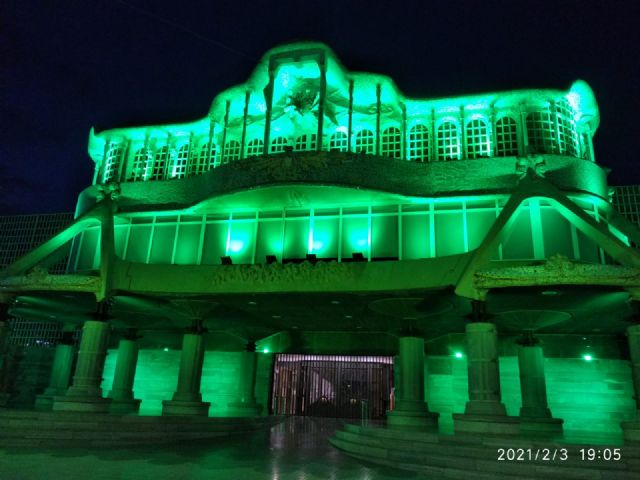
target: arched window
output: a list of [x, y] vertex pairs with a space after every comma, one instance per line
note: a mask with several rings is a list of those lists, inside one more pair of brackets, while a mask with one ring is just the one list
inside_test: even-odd
[[558, 144], [560, 153], [572, 156], [578, 156], [578, 139], [574, 117], [574, 113], [572, 108], [566, 99], [563, 99], [556, 103], [556, 113], [558, 133]]
[[456, 160], [460, 159], [460, 142], [458, 128], [456, 124], [450, 121], [446, 121], [439, 126], [437, 130], [437, 156], [438, 160]]
[[174, 164], [171, 174], [171, 178], [184, 178], [186, 175], [189, 156], [190, 148], [190, 144], [185, 144], [179, 148]]
[[254, 139], [248, 142], [246, 155], [249, 156], [253, 156], [262, 155], [264, 151], [264, 144], [262, 140], [258, 139]]
[[554, 131], [554, 127], [550, 113], [548, 111], [544, 112], [535, 112], [527, 114], [526, 123], [529, 149], [529, 153], [553, 153], [557, 151], [556, 142], [555, 143], [556, 136]]
[[188, 174], [189, 176], [202, 174], [210, 170], [213, 166], [216, 155], [216, 150], [215, 145], [212, 145], [210, 149], [210, 143], [204, 143], [200, 148], [199, 155], [193, 155]]
[[466, 141], [467, 159], [475, 159], [481, 157], [488, 157], [490, 154], [490, 144], [487, 125], [485, 121], [480, 119], [476, 119], [467, 123], [466, 128]]
[[118, 181], [118, 177], [122, 154], [122, 148], [118, 145], [114, 145], [112, 144], [109, 148], [106, 154], [106, 158], [104, 164], [103, 184], [112, 181]]
[[169, 158], [169, 148], [165, 145], [156, 151], [153, 167], [150, 178], [152, 180], [160, 180], [165, 178], [166, 172], [166, 168]]
[[495, 126], [496, 130], [496, 145], [495, 152], [496, 156], [514, 156], [518, 155], [518, 141], [517, 136], [516, 123], [513, 118], [504, 116], [497, 121]]
[[270, 154], [271, 153], [279, 153], [284, 152], [284, 148], [288, 143], [286, 138], [284, 137], [275, 137], [271, 142]]
[[294, 148], [295, 151], [315, 151], [317, 146], [316, 140], [317, 136], [316, 134], [303, 134], [296, 138]]
[[580, 134], [580, 145], [581, 159], [592, 160], [591, 147], [590, 148], [589, 134], [585, 132]]
[[230, 140], [225, 144], [223, 158], [223, 163], [227, 163], [231, 161], [240, 160], [240, 153], [241, 149], [240, 144], [237, 140]]
[[128, 180], [133, 182], [146, 180], [147, 176], [147, 169], [151, 161], [151, 154], [149, 149], [143, 147], [138, 150], [135, 155], [134, 158], [131, 171]]
[[429, 131], [424, 125], [418, 124], [411, 128], [409, 134], [408, 155], [408, 159], [412, 161], [418, 161], [423, 162], [428, 160], [429, 154]]
[[332, 151], [339, 151], [344, 152], [348, 151], [348, 138], [347, 134], [341, 131], [337, 131], [330, 137], [329, 150]]
[[355, 150], [357, 153], [374, 154], [375, 152], [375, 137], [372, 131], [368, 130], [362, 130], [356, 134], [355, 143]]
[[381, 141], [381, 155], [396, 158], [402, 158], [401, 141], [401, 134], [399, 129], [395, 127], [389, 127], [382, 132]]

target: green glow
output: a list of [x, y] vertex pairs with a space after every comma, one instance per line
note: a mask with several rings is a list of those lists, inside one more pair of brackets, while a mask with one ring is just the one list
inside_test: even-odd
[[459, 359], [463, 357], [463, 354], [460, 352], [455, 352], [455, 357]]
[[[101, 171], [100, 181], [112, 180], [113, 159], [105, 154], [108, 145], [133, 152], [148, 147], [151, 159], [144, 168], [144, 178], [136, 177], [139, 181], [150, 180], [157, 149], [167, 146], [169, 155], [164, 178], [183, 177], [183, 167], [178, 171], [175, 162], [179, 149], [186, 144], [195, 152], [210, 140], [218, 153], [217, 167], [224, 147], [221, 143], [238, 142], [246, 132], [245, 151], [239, 153], [240, 158], [245, 156], [249, 141], [264, 138], [265, 128], [270, 127], [271, 139], [282, 137], [291, 146], [303, 135], [316, 135], [318, 131], [319, 106], [323, 98], [324, 111], [321, 138], [316, 139], [324, 150], [330, 148], [330, 136], [337, 132], [348, 134], [349, 117], [352, 119], [352, 149], [357, 133], [366, 129], [375, 134], [378, 119], [383, 133], [387, 128], [404, 128], [399, 120], [405, 115], [407, 132], [417, 125], [425, 125], [431, 138], [435, 136], [432, 130], [446, 122], [452, 125], [451, 135], [443, 136], [438, 146], [434, 137], [428, 141], [438, 150], [440, 159], [477, 158], [494, 155], [496, 148], [489, 133], [493, 128], [491, 117], [511, 116], [523, 106], [527, 112], [547, 109], [549, 105], [567, 102], [570, 112], [569, 127], [578, 129], [572, 135], [576, 138], [583, 134], [592, 137], [599, 124], [599, 110], [591, 89], [583, 80], [578, 80], [567, 90], [536, 89], [518, 90], [433, 99], [409, 98], [399, 91], [392, 79], [384, 75], [347, 71], [328, 46], [315, 42], [300, 42], [277, 47], [266, 53], [245, 84], [234, 86], [216, 96], [207, 117], [187, 123], [111, 129], [97, 133], [92, 129], [89, 136], [89, 154]], [[264, 92], [272, 80], [273, 92], [272, 105], [266, 105]], [[131, 178], [131, 158], [123, 159], [125, 178]], [[353, 109], [349, 111], [349, 81], [353, 82]], [[321, 92], [322, 64], [326, 70], [326, 89]], [[476, 120], [487, 126], [478, 128], [468, 125]], [[380, 145], [366, 148], [370, 152], [381, 151]], [[271, 112], [271, 124], [266, 126], [266, 113]], [[580, 156], [580, 152], [568, 151], [569, 155]], [[273, 55], [280, 55], [275, 63], [271, 62]], [[380, 112], [378, 112], [378, 89], [380, 93]], [[308, 48], [313, 48], [315, 53], [308, 54]], [[553, 138], [559, 144], [565, 140]], [[559, 151], [567, 153], [560, 145]]]
[[245, 243], [241, 240], [230, 240], [229, 250], [234, 253], [240, 252], [243, 248]]
[[269, 349], [268, 348], [264, 348], [263, 351], [264, 355], [265, 354], [269, 353]]
[[588, 354], [584, 354], [586, 355], [583, 355], [583, 359], [588, 362], [592, 361], [593, 359], [592, 355]]
[[169, 350], [169, 348], [165, 347], [163, 350], [164, 352], [168, 352]]

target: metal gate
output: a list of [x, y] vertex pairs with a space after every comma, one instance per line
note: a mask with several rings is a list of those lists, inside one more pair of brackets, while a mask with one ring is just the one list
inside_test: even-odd
[[275, 415], [294, 415], [342, 418], [366, 418], [377, 419], [384, 418], [386, 412], [389, 408], [390, 396], [393, 385], [393, 357], [379, 356], [350, 356], [277, 354], [275, 362], [271, 409]]

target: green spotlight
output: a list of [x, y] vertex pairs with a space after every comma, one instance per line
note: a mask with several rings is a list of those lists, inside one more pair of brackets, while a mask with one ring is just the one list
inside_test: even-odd
[[163, 350], [166, 352], [170, 351], [169, 350], [169, 348], [165, 347]]
[[269, 349], [268, 348], [264, 348], [263, 350], [263, 354], [264, 352], [265, 354], [269, 353]]
[[230, 242], [229, 249], [233, 252], [238, 252], [242, 250], [244, 246], [244, 242], [240, 240], [233, 240]]
[[591, 355], [587, 354], [585, 354], [584, 356], [583, 354], [583, 359], [588, 362], [591, 361], [592, 361], [593, 357]]
[[464, 355], [460, 352], [455, 352], [455, 354], [454, 354], [456, 358], [462, 358], [463, 356]]

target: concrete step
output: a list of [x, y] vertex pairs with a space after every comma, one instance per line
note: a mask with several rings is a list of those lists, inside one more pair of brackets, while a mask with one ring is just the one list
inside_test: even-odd
[[[630, 478], [640, 472], [640, 462], [633, 456], [627, 456], [626, 447], [621, 447], [623, 457], [621, 461], [583, 461], [578, 453], [579, 446], [561, 446], [557, 448], [569, 448], [569, 458], [565, 461], [556, 460], [552, 462], [539, 461], [497, 461], [497, 449], [492, 446], [465, 446], [442, 443], [415, 443], [397, 438], [396, 434], [385, 437], [378, 432], [374, 435], [368, 435], [366, 431], [361, 434], [354, 433], [354, 428], [349, 431], [338, 431], [331, 441], [333, 445], [351, 455], [377, 463], [383, 463], [393, 466], [403, 465], [411, 470], [424, 472], [434, 468], [463, 470], [475, 478], [477, 473], [490, 473], [495, 478], [501, 478], [506, 474], [521, 478], [524, 472], [533, 478], [579, 480], [600, 480], [606, 478]], [[507, 438], [502, 443], [501, 448], [518, 448], [509, 446]], [[555, 448], [547, 445], [541, 448]]]
[[18, 446], [33, 445], [42, 446], [83, 445], [115, 446], [125, 444], [146, 444], [171, 443], [188, 440], [197, 440], [244, 433], [268, 428], [282, 421], [282, 417], [227, 418], [217, 417], [148, 417], [102, 414], [79, 414], [63, 412], [35, 412], [5, 411], [0, 414], [0, 446]]

